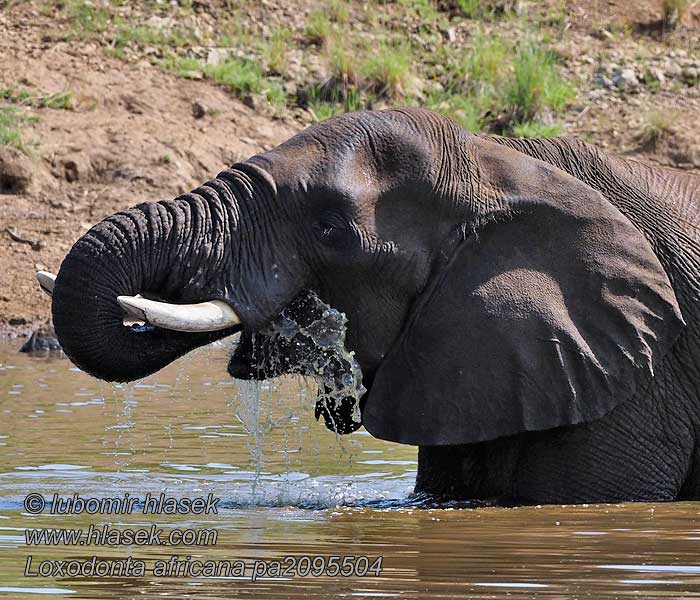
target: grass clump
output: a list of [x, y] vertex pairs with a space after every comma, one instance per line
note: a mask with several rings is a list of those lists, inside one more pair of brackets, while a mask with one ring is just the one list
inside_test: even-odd
[[458, 123], [467, 130], [473, 132], [481, 131], [484, 127], [481, 106], [471, 98], [460, 94], [453, 94], [441, 92], [435, 92], [427, 98], [426, 104], [428, 108], [446, 115]]
[[474, 50], [467, 57], [458, 57], [457, 63], [452, 65], [447, 83], [447, 87], [453, 92], [465, 93], [472, 98], [472, 103], [478, 106], [484, 111], [488, 110], [499, 104], [498, 98], [502, 95], [509, 76], [509, 58], [510, 50], [502, 40], [498, 38], [489, 39], [483, 36], [476, 36]]
[[484, 17], [486, 13], [485, 3], [481, 0], [456, 0], [454, 3], [454, 8], [458, 9], [461, 14], [466, 17], [472, 19]]
[[269, 40], [264, 47], [263, 52], [268, 70], [274, 73], [281, 74], [286, 70], [288, 64], [287, 57], [287, 50], [292, 33], [288, 28], [280, 27], [273, 31]]
[[561, 135], [562, 131], [561, 126], [555, 123], [550, 124], [530, 121], [529, 122], [519, 123], [515, 123], [512, 127], [512, 132], [515, 137], [528, 138], [538, 138], [555, 137]]
[[24, 89], [2, 88], [0, 91], [0, 99], [4, 100], [10, 103], [25, 106], [36, 108], [46, 108], [68, 110], [73, 110], [75, 107], [75, 102], [73, 92], [69, 90], [65, 90], [54, 94], [42, 95], [36, 95]]
[[22, 129], [28, 124], [36, 122], [36, 117], [29, 116], [16, 106], [5, 104], [0, 104], [0, 146], [10, 146], [18, 149], [26, 154], [28, 150], [23, 138]]
[[350, 14], [348, 0], [328, 0], [328, 13], [331, 21], [341, 24], [344, 24], [348, 22]]
[[489, 130], [497, 133], [530, 136], [556, 135], [559, 131], [554, 126], [541, 123], [541, 117], [547, 113], [561, 112], [575, 96], [575, 89], [561, 77], [555, 55], [533, 43], [516, 46], [499, 37], [488, 37], [476, 34], [471, 49], [454, 52], [446, 51], [436, 59], [444, 71], [439, 80], [441, 88], [430, 97], [429, 104], [459, 122], [466, 128], [472, 131]]
[[[125, 49], [129, 47], [179, 48], [193, 45], [197, 41], [193, 34], [183, 29], [173, 28], [158, 28], [134, 23], [110, 11], [109, 6], [104, 6], [84, 0], [65, 0], [60, 3], [45, 3], [42, 10], [47, 16], [51, 14], [55, 6], [72, 26], [72, 30], [64, 39], [80, 39], [99, 38], [110, 44], [105, 51], [111, 55], [122, 59], [126, 58]], [[122, 0], [112, 0], [111, 6], [123, 6]]]
[[354, 51], [341, 43], [336, 43], [327, 53], [327, 59], [330, 75], [330, 81], [344, 89], [359, 87], [361, 80], [360, 65], [358, 60]]
[[78, 34], [82, 37], [88, 34], [101, 33], [107, 31], [111, 25], [112, 21], [112, 16], [109, 11], [102, 7], [93, 4], [84, 0], [68, 0], [63, 3], [63, 9], [66, 16], [74, 25]]
[[533, 120], [545, 106], [557, 110], [563, 108], [573, 97], [573, 88], [559, 77], [552, 54], [533, 45], [527, 45], [517, 51], [513, 65], [513, 75], [505, 90], [505, 99], [511, 112], [514, 122], [521, 122]]
[[678, 26], [689, 9], [693, 4], [695, 0], [663, 0], [663, 22], [665, 27], [672, 30]]
[[167, 70], [174, 72], [178, 76], [187, 79], [200, 79], [204, 77], [204, 70], [206, 65], [202, 60], [191, 57], [174, 57], [172, 56], [162, 61], [161, 66]]
[[307, 107], [315, 121], [319, 122], [347, 112], [351, 112], [361, 110], [366, 107], [366, 101], [356, 89], [350, 89], [343, 98], [328, 99], [318, 88], [313, 88], [311, 92]]
[[250, 93], [257, 94], [263, 90], [263, 77], [261, 68], [249, 59], [229, 58], [221, 63], [213, 65], [192, 57], [170, 57], [160, 63], [163, 67], [175, 73], [181, 77], [191, 79], [198, 79], [206, 77], [228, 88], [237, 96], [243, 96]]
[[252, 93], [257, 94], [261, 93], [263, 86], [263, 82], [262, 71], [259, 65], [248, 59], [230, 58], [220, 64], [216, 65], [203, 64], [203, 71], [206, 76], [227, 87], [236, 95], [240, 96]]
[[518, 0], [443, 0], [441, 4], [447, 10], [470, 19], [491, 19], [500, 16], [508, 15], [518, 12], [519, 3]]
[[437, 3], [433, 0], [398, 0], [398, 4], [414, 13], [418, 17], [424, 25], [429, 25], [435, 22], [438, 18]]
[[59, 92], [59, 93], [43, 96], [38, 99], [38, 106], [41, 108], [49, 108], [63, 110], [72, 110], [75, 108], [75, 104], [73, 94], [70, 90]]
[[191, 45], [194, 41], [192, 37], [186, 33], [177, 29], [170, 30], [158, 29], [145, 26], [135, 26], [125, 23], [120, 22], [117, 27], [112, 40], [112, 47], [118, 54], [120, 50], [130, 46], [165, 48], [179, 48]]
[[658, 143], [664, 138], [669, 136], [673, 131], [673, 124], [676, 117], [675, 115], [659, 111], [652, 111], [646, 115], [645, 122], [638, 137], [641, 144], [646, 147], [655, 150]]
[[385, 45], [376, 52], [367, 57], [360, 67], [361, 76], [365, 83], [366, 89], [380, 97], [389, 97], [393, 98], [404, 96], [408, 92], [412, 82], [411, 64], [412, 60], [410, 48], [406, 45], [393, 48]]
[[329, 42], [333, 33], [333, 26], [325, 10], [317, 9], [310, 14], [305, 29], [305, 36], [310, 43], [320, 46], [326, 46]]
[[266, 98], [273, 110], [274, 115], [278, 117], [282, 115], [287, 105], [287, 94], [283, 87], [278, 82], [272, 82], [269, 86], [266, 92]]
[[175, 57], [171, 56], [160, 63], [162, 67], [173, 72], [183, 78], [195, 79], [208, 78], [229, 89], [236, 97], [244, 99], [251, 95], [264, 96], [272, 108], [275, 115], [280, 115], [288, 103], [287, 93], [279, 82], [265, 78], [262, 69], [256, 62], [243, 58], [231, 57], [216, 65], [208, 64], [202, 60], [190, 57]]

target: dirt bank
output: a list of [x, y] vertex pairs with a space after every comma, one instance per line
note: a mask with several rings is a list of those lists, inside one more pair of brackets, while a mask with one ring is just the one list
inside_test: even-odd
[[[263, 1], [243, 8], [229, 1], [164, 3], [0, 1], [0, 102], [14, 122], [0, 125], [0, 336], [23, 336], [49, 315], [49, 303], [32, 278], [37, 269], [56, 271], [73, 242], [101, 217], [143, 201], [171, 198], [198, 185], [232, 163], [281, 142], [314, 121], [325, 105], [310, 103], [304, 95], [311, 83], [328, 81], [334, 76], [318, 33], [309, 23], [318, 17], [319, 3], [295, 0], [281, 7]], [[362, 106], [421, 104], [440, 109], [449, 99], [434, 100], [443, 86], [439, 66], [432, 65], [429, 54], [445, 47], [455, 51], [473, 46], [477, 31], [515, 37], [526, 27], [540, 33], [558, 56], [563, 77], [575, 87], [575, 97], [553, 115], [544, 110], [543, 124], [555, 119], [562, 132], [584, 137], [612, 151], [695, 172], [700, 171], [700, 43], [698, 39], [700, 8], [692, 9], [672, 36], [659, 30], [659, 2], [639, 2], [631, 12], [626, 2], [518, 3], [525, 16], [470, 18], [441, 9], [427, 15], [415, 7], [426, 3], [347, 3], [337, 0], [328, 3], [330, 26], [346, 30], [371, 45], [374, 36], [405, 35], [406, 31], [425, 40], [426, 55], [412, 54], [410, 85], [397, 83], [393, 94], [378, 90]], [[249, 47], [251, 61], [264, 61], [263, 82], [229, 81], [215, 68], [223, 56], [235, 55], [237, 61]], [[244, 33], [220, 34], [243, 19], [248, 27]], [[189, 60], [199, 60], [187, 71], [181, 66]], [[481, 123], [488, 127], [487, 115], [480, 115]]]

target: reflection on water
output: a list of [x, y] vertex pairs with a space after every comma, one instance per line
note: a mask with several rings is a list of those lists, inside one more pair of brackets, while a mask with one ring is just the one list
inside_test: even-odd
[[[0, 346], [0, 596], [27, 598], [39, 593], [68, 598], [357, 598], [549, 598], [700, 597], [700, 505], [693, 503], [534, 507], [511, 509], [426, 508], [407, 498], [415, 478], [416, 450], [376, 440], [362, 430], [340, 439], [312, 419], [316, 390], [299, 378], [260, 383], [231, 381], [225, 373], [227, 354], [223, 347], [206, 348], [135, 385], [105, 385], [77, 371], [65, 360], [48, 361], [16, 354], [13, 345]], [[30, 554], [35, 566], [39, 561], [99, 558], [155, 560], [190, 556], [192, 560], [281, 560], [286, 556], [383, 556], [381, 576], [296, 576], [191, 578], [161, 577], [148, 573], [141, 577], [82, 578], [73, 576], [23, 577]], [[215, 496], [221, 498], [219, 514], [205, 515], [30, 515], [21, 507], [27, 493], [107, 497], [128, 493], [137, 497], [164, 492], [177, 497]], [[26, 546], [24, 529], [41, 527], [84, 528], [106, 524], [117, 527], [212, 528], [219, 533], [215, 546]]]

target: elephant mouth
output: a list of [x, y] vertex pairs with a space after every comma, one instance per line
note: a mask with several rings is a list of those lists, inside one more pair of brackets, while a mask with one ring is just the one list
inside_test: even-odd
[[264, 330], [255, 332], [244, 328], [229, 361], [228, 371], [231, 376], [238, 379], [267, 379], [286, 374], [298, 374], [315, 378], [319, 389], [315, 407], [315, 417], [318, 421], [322, 417], [327, 428], [339, 434], [351, 433], [360, 428], [365, 389], [362, 384], [362, 372], [352, 353], [345, 346], [345, 333], [346, 319], [344, 315], [321, 301], [315, 293], [304, 289]]

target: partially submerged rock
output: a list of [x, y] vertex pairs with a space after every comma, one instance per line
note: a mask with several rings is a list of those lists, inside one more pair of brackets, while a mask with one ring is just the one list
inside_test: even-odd
[[56, 353], [62, 353], [61, 347], [56, 337], [56, 334], [51, 320], [47, 320], [45, 323], [35, 330], [24, 344], [19, 351], [23, 353], [37, 354]]

